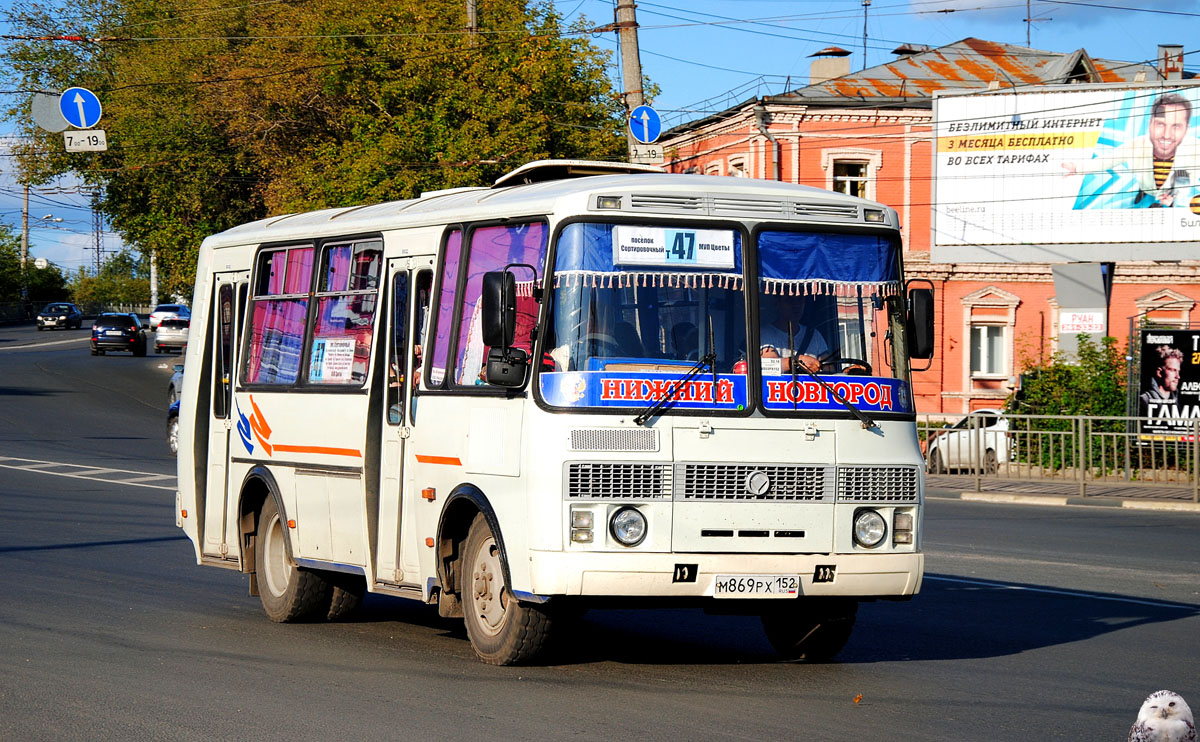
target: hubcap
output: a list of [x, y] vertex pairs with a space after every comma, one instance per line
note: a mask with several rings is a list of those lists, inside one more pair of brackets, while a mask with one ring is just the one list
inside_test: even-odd
[[287, 559], [284, 540], [283, 526], [278, 514], [272, 516], [267, 530], [265, 542], [262, 546], [264, 553], [263, 565], [265, 574], [263, 575], [266, 586], [272, 595], [277, 596], [283, 595], [290, 580], [292, 568]]
[[495, 635], [503, 628], [507, 613], [507, 595], [504, 589], [504, 579], [498, 551], [494, 538], [487, 538], [473, 558], [472, 586], [475, 610], [481, 628], [490, 635]]

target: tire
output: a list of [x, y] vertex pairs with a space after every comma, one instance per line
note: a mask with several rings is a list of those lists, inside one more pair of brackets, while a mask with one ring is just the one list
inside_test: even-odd
[[260, 599], [267, 616], [274, 622], [291, 622], [326, 614], [331, 600], [331, 586], [320, 573], [295, 566], [290, 560], [286, 544], [287, 534], [273, 498], [268, 496], [260, 513], [256, 539], [255, 562]]
[[95, 356], [99, 354], [99, 352], [97, 348], [93, 346], [91, 347], [90, 348], [90, 355]]
[[38, 325], [37, 327], [37, 331], [40, 332], [44, 331], [45, 329], [45, 327], [41, 325]]
[[177, 456], [178, 450], [178, 440], [179, 424], [178, 417], [173, 417], [168, 421], [167, 430], [167, 440], [168, 446], [172, 454]]
[[987, 449], [985, 452], [983, 464], [983, 472], [986, 474], [996, 474], [998, 471], [998, 460], [997, 455], [994, 449]]
[[169, 405], [173, 404], [177, 401], [178, 397], [177, 392], [173, 386], [169, 389], [168, 400]]
[[143, 357], [147, 355], [147, 348], [144, 340], [143, 342], [138, 345], [134, 348], [132, 350], [133, 355], [139, 357]]
[[519, 603], [506, 585], [501, 557], [492, 532], [483, 516], [477, 515], [470, 529], [461, 560], [461, 571], [458, 583], [467, 634], [476, 653], [483, 662], [495, 665], [509, 665], [529, 662], [545, 648], [551, 633], [552, 622], [548, 614], [538, 606]]
[[942, 474], [946, 472], [945, 464], [939, 449], [935, 448], [928, 453], [928, 461], [927, 472], [935, 474]]
[[841, 651], [849, 639], [856, 621], [858, 602], [848, 598], [799, 598], [799, 603], [793, 606], [763, 614], [761, 620], [767, 639], [778, 653], [787, 660], [803, 660], [811, 662], [829, 661]]
[[365, 578], [359, 575], [340, 573], [327, 573], [325, 576], [332, 586], [330, 605], [325, 617], [329, 621], [338, 621], [354, 613], [360, 606], [366, 591], [366, 583]]
[[161, 354], [163, 351], [162, 347], [158, 345], [155, 345], [154, 349], [154, 353], [157, 354]]

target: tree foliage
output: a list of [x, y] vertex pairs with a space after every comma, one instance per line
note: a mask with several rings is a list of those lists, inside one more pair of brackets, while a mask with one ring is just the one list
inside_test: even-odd
[[545, 157], [611, 159], [623, 153], [620, 103], [605, 74], [609, 56], [584, 39], [562, 34], [553, 7], [516, 0], [478, 0], [481, 33], [465, 35], [464, 5], [456, 0], [317, 0], [244, 4], [226, 0], [53, 0], [49, 3], [20, 0], [13, 6], [14, 29], [29, 36], [68, 34], [103, 40], [79, 43], [28, 41], [11, 43], [0, 65], [28, 91], [59, 91], [71, 85], [88, 86], [102, 98], [110, 149], [104, 153], [69, 154], [62, 151], [61, 136], [39, 131], [28, 119], [27, 97], [7, 113], [28, 135], [19, 151], [27, 179], [34, 184], [74, 170], [100, 191], [99, 207], [126, 242], [158, 256], [161, 287], [169, 293], [190, 293], [199, 243], [205, 235], [270, 214], [413, 197], [426, 190], [487, 183], [524, 162]]
[[34, 312], [46, 303], [65, 299], [68, 295], [65, 278], [57, 266], [50, 265], [45, 268], [37, 268], [32, 260], [27, 260], [23, 272], [20, 263], [20, 238], [10, 226], [0, 223], [0, 303], [9, 304], [21, 301], [23, 286], [26, 293], [26, 300]]
[[73, 278], [71, 284], [72, 293], [77, 304], [91, 307], [102, 307], [121, 304], [146, 305], [150, 300], [150, 291], [147, 261], [125, 250], [109, 258], [102, 266], [100, 271], [93, 275], [81, 268]]
[[1124, 416], [1126, 400], [1126, 375], [1123, 355], [1118, 348], [1116, 338], [1104, 337], [1098, 343], [1086, 335], [1080, 335], [1076, 356], [1072, 359], [1060, 351], [1054, 354], [1048, 362], [1039, 364], [1031, 360], [1026, 362], [1019, 393], [1010, 397], [1006, 405], [1007, 412], [1036, 415], [1061, 415]]

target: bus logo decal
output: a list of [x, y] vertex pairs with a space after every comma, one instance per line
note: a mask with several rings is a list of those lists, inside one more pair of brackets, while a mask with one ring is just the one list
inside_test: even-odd
[[254, 453], [254, 446], [250, 438], [250, 433], [253, 432], [254, 436], [265, 452], [270, 457], [273, 453], [273, 447], [268, 441], [272, 431], [261, 411], [253, 400], [253, 396], [251, 394], [249, 398], [254, 414], [248, 418], [241, 410], [235, 398], [235, 405], [239, 417], [238, 428], [239, 434], [248, 453]]

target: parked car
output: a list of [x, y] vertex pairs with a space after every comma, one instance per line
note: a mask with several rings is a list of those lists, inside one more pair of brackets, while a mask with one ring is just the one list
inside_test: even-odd
[[177, 400], [171, 404], [168, 412], [167, 425], [167, 443], [170, 450], [173, 455], [177, 455], [178, 448], [179, 414], [180, 402]]
[[164, 319], [190, 319], [190, 309], [184, 305], [178, 304], [158, 304], [149, 316], [149, 325], [151, 330], [156, 330]]
[[186, 347], [188, 338], [190, 319], [168, 318], [160, 322], [155, 333], [154, 349], [157, 354], [172, 348], [181, 350]]
[[173, 366], [174, 372], [169, 382], [168, 391], [168, 400], [169, 404], [173, 404], [179, 399], [182, 388], [183, 380], [184, 364], [178, 363]]
[[130, 351], [137, 356], [145, 356], [147, 352], [147, 338], [145, 327], [136, 315], [128, 314], [105, 313], [98, 316], [92, 326], [90, 349], [91, 355], [101, 355], [110, 350]]
[[1011, 447], [1008, 418], [1004, 416], [1002, 411], [994, 409], [981, 409], [973, 412], [951, 427], [933, 431], [927, 443], [926, 456], [929, 473], [942, 473], [952, 470], [973, 469], [977, 466], [985, 473], [991, 474], [997, 472], [1000, 462], [1009, 462]]
[[54, 302], [46, 305], [37, 316], [36, 320], [39, 331], [49, 328], [59, 327], [64, 329], [81, 328], [82, 320], [82, 314], [74, 304], [65, 302]]

